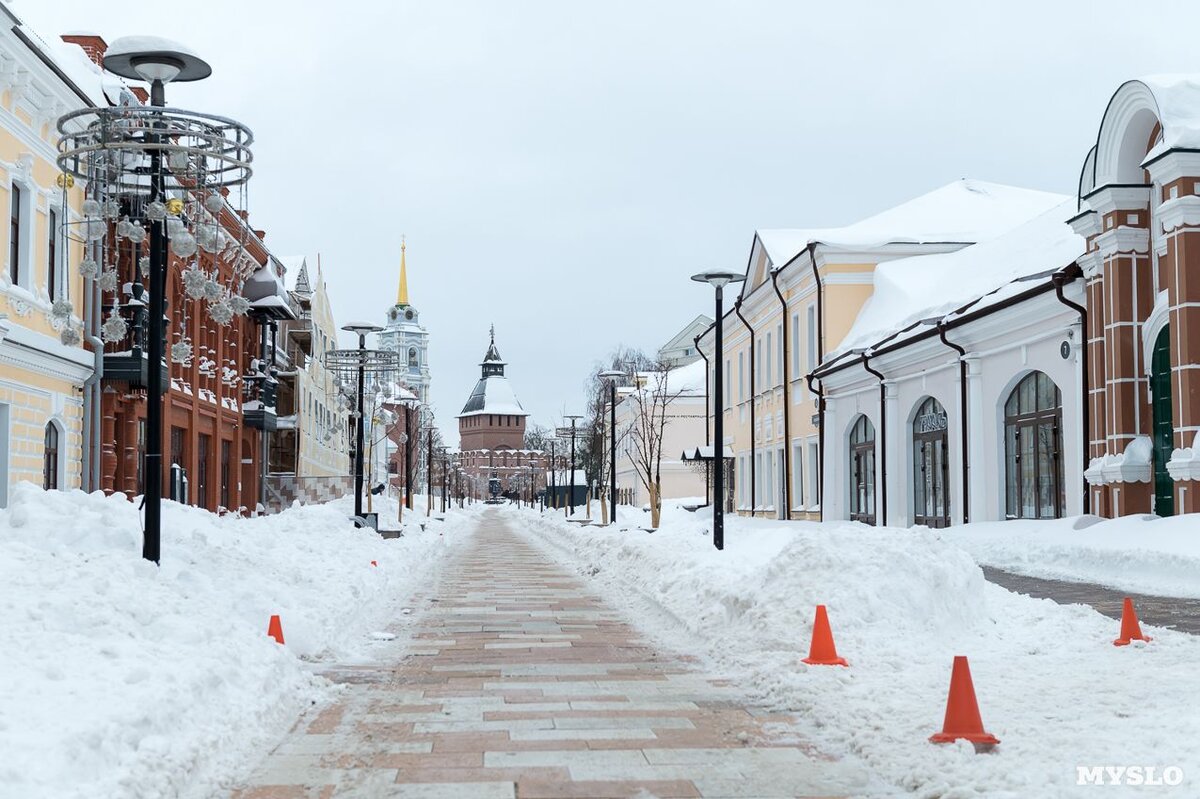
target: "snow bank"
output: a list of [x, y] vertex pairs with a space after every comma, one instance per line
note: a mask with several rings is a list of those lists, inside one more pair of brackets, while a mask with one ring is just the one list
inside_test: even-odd
[[[1190, 710], [1200, 683], [1193, 666], [1200, 655], [1200, 641], [1184, 634], [1154, 629], [1152, 644], [1115, 648], [1116, 623], [1088, 609], [1018, 596], [986, 582], [969, 554], [932, 531], [871, 528], [851, 523], [778, 522], [727, 517], [726, 550], [718, 553], [710, 544], [711, 513], [666, 508], [664, 525], [658, 532], [578, 526], [519, 510], [522, 527], [575, 566], [614, 603], [627, 609], [641, 626], [668, 644], [707, 658], [714, 669], [773, 705], [798, 713], [809, 726], [800, 732], [832, 752], [862, 759], [865, 770], [919, 797], [1032, 797], [1089, 796], [1096, 788], [1077, 786], [1077, 766], [1138, 764], [1182, 767], [1186, 781], [1177, 788], [1154, 788], [1155, 796], [1196, 796], [1200, 777], [1200, 714]], [[977, 756], [968, 743], [943, 746], [928, 743], [928, 736], [941, 729], [953, 655], [969, 656], [986, 728], [1003, 741], [994, 753]], [[850, 669], [808, 666], [799, 661], [808, 651], [814, 605], [827, 604], [840, 655], [850, 660]]]
[[938, 535], [971, 553], [978, 563], [1029, 576], [1095, 583], [1125, 591], [1172, 597], [1200, 598], [1200, 520], [1194, 514], [1164, 518], [1148, 515], [1105, 520], [1094, 516], [1076, 517], [1058, 520], [987, 522], [947, 528]]
[[[0, 722], [0, 797], [210, 797], [289, 726], [299, 710], [332, 689], [304, 662], [352, 653], [432, 569], [440, 553], [459, 539], [438, 533], [461, 528], [468, 516], [456, 515], [423, 531], [413, 524], [404, 538], [385, 541], [369, 531], [357, 531], [346, 519], [347, 502], [298, 508], [260, 519], [221, 518], [196, 509], [165, 502], [161, 568], [141, 560], [138, 508], [123, 498], [76, 492], [46, 492], [27, 484], [16, 487], [8, 509], [0, 512]], [[281, 614], [286, 646], [282, 648], [264, 635], [271, 614]]]

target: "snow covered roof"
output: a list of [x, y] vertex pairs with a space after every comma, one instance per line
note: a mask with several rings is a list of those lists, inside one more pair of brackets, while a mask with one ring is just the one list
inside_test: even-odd
[[1065, 200], [1050, 210], [1000, 235], [951, 253], [916, 256], [881, 263], [875, 270], [874, 293], [867, 301], [841, 344], [828, 355], [831, 361], [851, 351], [867, 348], [920, 320], [941, 318], [968, 303], [1024, 278], [1063, 268], [1085, 253], [1087, 243], [1066, 223], [1076, 212], [1074, 200]]
[[1145, 85], [1153, 96], [1158, 109], [1158, 118], [1162, 128], [1162, 141], [1149, 153], [1148, 158], [1152, 158], [1160, 152], [1175, 148], [1200, 148], [1200, 74], [1159, 74], [1140, 78], [1136, 81]]
[[774, 267], [781, 267], [793, 259], [811, 243], [842, 249], [868, 249], [892, 243], [973, 243], [992, 237], [1058, 205], [1065, 197], [1057, 194], [964, 178], [953, 182], [894, 207], [847, 226], [831, 228], [758, 230], [756, 234]]
[[520, 404], [511, 385], [503, 375], [490, 375], [479, 379], [458, 418], [483, 414], [492, 414], [516, 416], [528, 416]]
[[667, 388], [671, 393], [680, 392], [687, 394], [703, 394], [706, 388], [706, 361], [698, 360], [690, 364], [669, 371], [667, 378]]

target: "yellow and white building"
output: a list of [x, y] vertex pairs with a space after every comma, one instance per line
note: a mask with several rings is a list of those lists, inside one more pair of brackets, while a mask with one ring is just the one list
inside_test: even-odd
[[734, 468], [727, 501], [741, 513], [779, 518], [816, 519], [820, 517], [822, 448], [820, 387], [806, 378], [843, 339], [873, 292], [874, 267], [887, 260], [954, 251], [1001, 233], [1053, 207], [1062, 199], [1057, 195], [966, 179], [954, 182], [854, 224], [839, 228], [758, 230], [754, 237], [746, 270], [746, 280], [724, 319], [724, 351], [719, 359], [714, 352], [714, 333], [710, 328], [698, 342], [710, 369], [724, 368], [724, 445], [733, 452]]
[[64, 112], [104, 101], [100, 73], [89, 69], [82, 51], [75, 56], [59, 43], [50, 46], [22, 25], [7, 7], [0, 3], [0, 154], [0, 208], [4, 208], [5, 222], [0, 229], [0, 452], [0, 505], [6, 505], [14, 484], [22, 480], [57, 489], [80, 487], [84, 460], [84, 386], [94, 374], [94, 356], [81, 345], [84, 281], [78, 267], [85, 253], [79, 230], [82, 187], [63, 178], [56, 164], [56, 119]]

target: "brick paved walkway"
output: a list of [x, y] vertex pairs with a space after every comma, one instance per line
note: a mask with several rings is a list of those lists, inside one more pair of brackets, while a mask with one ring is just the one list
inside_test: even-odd
[[983, 565], [982, 569], [986, 579], [1009, 590], [1039, 598], [1049, 598], [1061, 604], [1085, 604], [1114, 619], [1120, 619], [1124, 597], [1132, 597], [1140, 621], [1147, 624], [1175, 629], [1184, 632], [1200, 635], [1200, 600], [1149, 595], [1117, 590], [1094, 584], [1032, 577], [1021, 575]]
[[327, 799], [350, 796], [465, 799], [583, 797], [823, 797], [857, 792], [866, 782], [851, 766], [826, 758], [788, 733], [786, 739], [774, 737], [792, 721], [740, 703], [730, 685], [701, 674], [689, 659], [657, 651], [568, 572], [512, 532], [491, 513], [459, 559], [448, 566], [435, 594], [427, 599], [406, 652], [397, 647], [396, 662], [331, 668], [326, 675], [350, 686], [336, 703], [304, 717], [232, 799]]

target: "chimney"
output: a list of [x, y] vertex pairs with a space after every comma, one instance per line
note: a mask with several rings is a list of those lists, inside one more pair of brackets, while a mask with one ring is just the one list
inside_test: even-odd
[[62, 35], [61, 39], [65, 42], [79, 46], [94, 64], [102, 67], [103, 57], [107, 49], [107, 44], [102, 37], [94, 34], [79, 33]]

